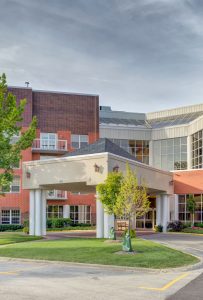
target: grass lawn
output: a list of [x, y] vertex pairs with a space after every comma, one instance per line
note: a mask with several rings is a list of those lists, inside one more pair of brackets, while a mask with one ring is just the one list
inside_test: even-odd
[[121, 250], [121, 244], [105, 243], [103, 239], [89, 239], [75, 238], [73, 239], [64, 239], [52, 241], [42, 241], [25, 243], [15, 244], [0, 248], [0, 256], [9, 257], [39, 259], [57, 261], [76, 262], [108, 265], [129, 266], [134, 267], [157, 268], [164, 268], [177, 267], [192, 264], [198, 262], [198, 259], [192, 256], [149, 241], [142, 240], [137, 238], [132, 242], [134, 250], [138, 251], [136, 255], [121, 255], [114, 253]]
[[0, 233], [0, 245], [3, 245], [17, 243], [23, 242], [37, 240], [42, 238], [31, 236], [26, 235], [17, 233], [10, 232], [12, 233], [5, 232], [7, 233]]
[[203, 228], [200, 229], [186, 228], [181, 231], [184, 233], [192, 233], [203, 234]]

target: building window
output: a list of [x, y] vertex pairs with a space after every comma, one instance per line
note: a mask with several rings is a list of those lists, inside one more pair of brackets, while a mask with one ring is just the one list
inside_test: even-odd
[[49, 205], [47, 208], [47, 218], [63, 218], [63, 206], [55, 205]]
[[2, 210], [1, 213], [1, 224], [20, 224], [20, 210], [16, 209], [9, 209], [7, 210]]
[[77, 149], [81, 148], [85, 146], [89, 143], [89, 140], [88, 135], [77, 135], [73, 134], [72, 136], [71, 134], [71, 144], [72, 148]]
[[165, 170], [182, 170], [187, 169], [187, 137], [180, 137], [182, 138], [165, 139], [163, 140], [153, 141], [153, 165], [158, 168]]
[[203, 132], [202, 130], [192, 135], [192, 168], [194, 169], [198, 169], [203, 167], [203, 142], [202, 140]]
[[14, 176], [13, 181], [11, 184], [4, 186], [2, 186], [2, 192], [5, 193], [19, 193], [20, 191], [20, 176]]
[[112, 142], [116, 144], [123, 149], [128, 152], [132, 155], [136, 157], [137, 160], [143, 163], [148, 164], [149, 164], [149, 141], [145, 140], [136, 140], [118, 139], [111, 139]]
[[70, 206], [70, 217], [74, 223], [81, 223], [90, 224], [91, 222], [91, 207], [89, 206], [84, 205], [81, 205], [77, 206]]
[[41, 133], [40, 136], [40, 148], [44, 150], [56, 150], [57, 148], [57, 134], [55, 133]]
[[67, 199], [67, 195], [66, 191], [60, 190], [48, 190], [47, 195], [47, 199]]
[[[189, 195], [179, 195], [179, 220], [186, 223], [187, 222], [192, 222], [192, 217], [190, 213], [187, 208], [187, 204], [189, 197]], [[200, 223], [202, 223], [203, 219], [203, 211], [202, 194], [194, 194], [194, 196], [196, 204], [195, 214], [194, 216], [195, 222]]]

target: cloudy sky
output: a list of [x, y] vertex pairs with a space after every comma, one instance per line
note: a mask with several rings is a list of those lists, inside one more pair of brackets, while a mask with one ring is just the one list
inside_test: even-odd
[[198, 0], [0, 0], [0, 73], [6, 72], [9, 85], [24, 86], [24, 81], [29, 81], [33, 89], [46, 89], [70, 92], [79, 92], [100, 94], [100, 105], [110, 105], [116, 110], [147, 112], [203, 102], [203, 0]]

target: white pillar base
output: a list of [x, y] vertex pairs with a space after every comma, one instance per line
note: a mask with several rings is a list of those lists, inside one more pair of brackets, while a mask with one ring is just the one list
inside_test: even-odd
[[70, 205], [64, 205], [63, 208], [63, 218], [70, 218]]
[[41, 198], [42, 203], [41, 208], [42, 212], [41, 210], [42, 224], [42, 232], [41, 230], [42, 235], [46, 235], [46, 219], [47, 221], [46, 210], [47, 202], [46, 195], [46, 191], [44, 190], [42, 190], [42, 200]]
[[162, 223], [163, 227], [163, 232], [167, 232], [167, 227], [168, 223], [170, 220], [170, 215], [169, 196], [165, 194], [166, 195], [162, 195], [163, 212], [163, 219]]
[[30, 190], [29, 208], [29, 235], [35, 235], [35, 190]]
[[113, 227], [114, 229], [114, 215], [108, 215], [105, 211], [104, 214], [104, 238], [109, 238], [111, 228]]
[[103, 205], [100, 201], [98, 195], [96, 197], [96, 237], [99, 238], [103, 238], [104, 236], [104, 210]]

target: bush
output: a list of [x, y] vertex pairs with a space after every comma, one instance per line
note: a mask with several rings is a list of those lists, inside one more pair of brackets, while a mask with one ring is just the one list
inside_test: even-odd
[[172, 221], [174, 222], [170, 222], [167, 227], [167, 230], [173, 232], [179, 232], [183, 230], [184, 228], [184, 224], [180, 221]]
[[72, 225], [72, 220], [69, 218], [52, 218], [47, 219], [47, 228], [62, 228], [67, 227]]
[[203, 228], [203, 223], [195, 223], [194, 226], [197, 227]]
[[28, 220], [24, 220], [23, 225], [25, 227], [29, 227], [29, 220], [27, 219]]
[[25, 234], [29, 234], [29, 227], [25, 227], [24, 226], [23, 231]]
[[[130, 237], [132, 238], [136, 238], [136, 231], [134, 229], [130, 229]], [[128, 229], [126, 228], [123, 233], [123, 238], [126, 234], [127, 232], [128, 234]]]
[[156, 232], [163, 232], [163, 227], [160, 223], [159, 225], [155, 225], [154, 230]]
[[10, 224], [6, 225], [7, 224], [3, 225], [0, 225], [0, 232], [9, 231], [14, 231], [18, 230], [23, 229], [23, 225], [8, 225]]

